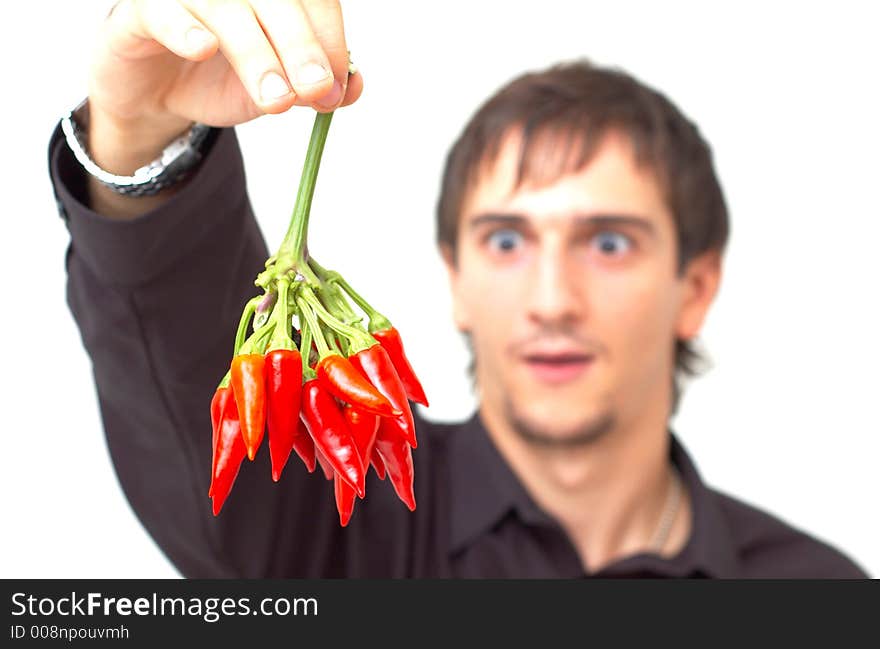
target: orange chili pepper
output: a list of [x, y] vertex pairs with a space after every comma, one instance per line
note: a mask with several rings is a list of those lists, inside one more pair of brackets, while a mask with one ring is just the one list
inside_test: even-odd
[[233, 358], [231, 365], [231, 382], [241, 422], [241, 427], [249, 459], [253, 460], [263, 438], [266, 419], [266, 394], [264, 372], [265, 359], [262, 354], [239, 354]]
[[372, 384], [362, 376], [349, 360], [337, 353], [332, 353], [319, 360], [317, 367], [317, 375], [323, 386], [332, 394], [341, 400], [352, 404], [365, 411], [382, 416], [396, 416], [402, 414], [400, 408], [395, 406]]

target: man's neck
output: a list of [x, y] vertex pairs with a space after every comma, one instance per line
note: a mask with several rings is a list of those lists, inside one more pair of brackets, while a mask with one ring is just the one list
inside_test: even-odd
[[668, 556], [676, 553], [685, 545], [690, 533], [690, 499], [683, 493], [666, 542], [660, 549], [651, 546], [672, 487], [673, 474], [669, 458], [669, 439], [664, 416], [659, 418], [649, 413], [640, 421], [616, 428], [585, 447], [557, 449], [534, 446], [515, 433], [502, 418], [494, 417], [490, 410], [482, 408], [481, 415], [491, 438], [536, 503], [561, 524], [575, 547], [586, 570], [591, 572], [624, 557], [644, 552], [656, 552]]

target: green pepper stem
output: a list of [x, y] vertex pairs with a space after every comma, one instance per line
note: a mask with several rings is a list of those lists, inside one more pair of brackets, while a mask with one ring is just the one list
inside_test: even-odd
[[304, 297], [296, 299], [301, 313], [304, 317], [307, 323], [301, 323], [301, 325], [307, 324], [313, 335], [314, 342], [318, 350], [319, 358], [323, 358], [329, 355], [331, 352], [322, 334], [319, 323], [312, 308], [314, 305]]
[[293, 350], [296, 348], [290, 334], [291, 320], [289, 312], [288, 294], [290, 290], [290, 283], [286, 276], [278, 279], [277, 285], [278, 289], [278, 296], [272, 317], [276, 327], [268, 346], [270, 350], [278, 349]]
[[338, 333], [349, 338], [354, 349], [353, 353], [372, 347], [376, 342], [370, 334], [342, 322], [329, 313], [320, 303], [314, 293], [308, 286], [304, 286], [302, 292], [302, 298], [314, 311], [312, 318], [316, 314], [325, 324]]
[[322, 154], [332, 118], [333, 112], [317, 113], [313, 127], [289, 228], [276, 255], [276, 266], [283, 272], [290, 268], [294, 268], [310, 281], [315, 281], [305, 263], [309, 217], [311, 205]]
[[312, 337], [311, 328], [307, 324], [304, 316], [300, 318], [300, 329], [301, 333], [300, 348], [304, 381], [308, 375], [314, 374], [309, 365], [311, 354]]
[[353, 325], [360, 323], [363, 318], [356, 313], [350, 306], [341, 289], [335, 284], [325, 284], [327, 293], [335, 308], [342, 313], [346, 324]]
[[243, 311], [237, 331], [235, 340], [233, 356], [238, 355], [247, 335], [247, 328], [253, 314], [257, 306], [263, 298], [261, 295], [248, 301]]
[[338, 287], [332, 284], [322, 283], [320, 292], [317, 295], [320, 302], [325, 309], [343, 322], [348, 325], [354, 325], [359, 323], [363, 318], [354, 312]]
[[350, 286], [340, 273], [326, 269], [314, 259], [310, 257], [309, 264], [315, 273], [325, 285], [331, 287], [333, 292], [338, 296], [338, 302], [344, 305], [343, 309], [347, 311], [351, 319], [357, 318], [347, 303], [342, 292], [343, 291], [366, 313], [370, 323], [370, 332], [386, 329], [391, 327], [390, 321], [375, 309], [360, 295]]
[[336, 341], [336, 336], [330, 331], [325, 331], [324, 334], [328, 347], [331, 351], [342, 355], [340, 348]]
[[313, 271], [320, 277], [322, 281], [327, 281], [330, 272], [326, 269], [313, 258], [315, 257], [309, 257], [309, 264]]
[[275, 330], [275, 321], [270, 321], [252, 334], [242, 345], [239, 350], [238, 354], [264, 354], [268, 340], [269, 335]]

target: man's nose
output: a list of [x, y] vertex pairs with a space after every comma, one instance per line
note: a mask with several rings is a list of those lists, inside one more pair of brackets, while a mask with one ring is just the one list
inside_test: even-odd
[[564, 250], [558, 246], [550, 246], [540, 251], [536, 257], [530, 273], [527, 305], [529, 318], [545, 327], [567, 327], [578, 321], [584, 315], [582, 297], [579, 289], [582, 279], [577, 274], [577, 270], [573, 268]]

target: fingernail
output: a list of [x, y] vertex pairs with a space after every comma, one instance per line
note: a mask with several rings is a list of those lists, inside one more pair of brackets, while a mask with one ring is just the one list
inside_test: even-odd
[[260, 84], [260, 91], [261, 97], [264, 102], [271, 102], [279, 99], [289, 94], [291, 90], [286, 81], [276, 72], [269, 72], [263, 78]]
[[334, 81], [332, 88], [321, 99], [316, 102], [323, 108], [333, 108], [343, 99], [343, 90], [339, 81]]
[[330, 75], [330, 71], [320, 64], [313, 62], [309, 62], [295, 70], [294, 84], [311, 85], [317, 84], [327, 79]]
[[191, 27], [187, 32], [185, 36], [186, 42], [189, 48], [194, 51], [199, 51], [206, 47], [213, 37], [204, 29], [200, 27]]

